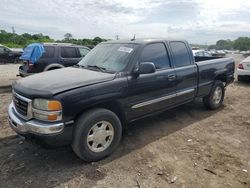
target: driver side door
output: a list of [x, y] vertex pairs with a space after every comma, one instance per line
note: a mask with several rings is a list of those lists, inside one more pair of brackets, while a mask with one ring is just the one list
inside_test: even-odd
[[163, 42], [151, 43], [145, 46], [142, 51], [139, 58], [139, 63], [146, 62], [153, 62], [156, 68], [156, 73], [146, 74], [142, 74], [135, 78], [132, 76], [128, 78], [128, 88], [129, 96], [127, 99], [127, 105], [126, 116], [130, 119], [136, 119], [141, 117], [167, 108], [175, 104], [175, 99], [176, 95], [175, 88], [175, 72], [171, 65], [168, 53], [165, 45]]

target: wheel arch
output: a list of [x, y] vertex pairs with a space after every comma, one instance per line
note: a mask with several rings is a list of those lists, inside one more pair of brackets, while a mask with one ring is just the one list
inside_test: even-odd
[[127, 125], [127, 121], [125, 113], [121, 105], [118, 101], [113, 100], [109, 101], [96, 103], [87, 107], [82, 110], [80, 110], [77, 114], [74, 119], [76, 119], [85, 112], [92, 109], [97, 108], [103, 108], [111, 111], [117, 115], [120, 120], [123, 127], [126, 127]]
[[62, 68], [64, 68], [64, 66], [60, 64], [51, 64], [47, 66], [44, 68], [44, 71], [47, 71], [51, 69]]

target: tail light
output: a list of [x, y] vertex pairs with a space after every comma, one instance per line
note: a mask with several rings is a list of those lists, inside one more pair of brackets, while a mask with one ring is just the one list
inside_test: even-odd
[[238, 67], [238, 69], [244, 69], [243, 64], [239, 64]]
[[32, 62], [28, 61], [28, 69], [31, 70], [33, 68], [34, 64]]

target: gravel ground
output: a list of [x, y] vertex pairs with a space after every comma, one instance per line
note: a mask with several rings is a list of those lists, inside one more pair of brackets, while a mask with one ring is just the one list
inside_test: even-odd
[[13, 81], [14, 81], [19, 78], [21, 77], [19, 77], [15, 76], [19, 74], [19, 72], [18, 72], [20, 64], [0, 64], [0, 87], [3, 86], [11, 85]]

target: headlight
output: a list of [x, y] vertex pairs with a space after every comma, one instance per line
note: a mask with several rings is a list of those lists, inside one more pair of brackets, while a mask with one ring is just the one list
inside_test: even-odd
[[40, 110], [55, 111], [62, 110], [62, 106], [60, 102], [55, 100], [38, 99], [34, 99], [33, 103], [33, 107]]
[[60, 102], [56, 100], [38, 99], [34, 99], [33, 102], [33, 110], [32, 108], [34, 118], [41, 120], [48, 121], [58, 121], [62, 119], [62, 106]]

